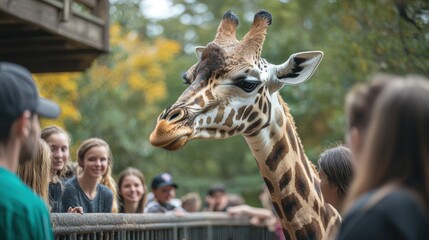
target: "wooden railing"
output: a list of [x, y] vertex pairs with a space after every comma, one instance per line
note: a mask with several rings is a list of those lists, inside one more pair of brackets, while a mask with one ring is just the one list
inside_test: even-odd
[[55, 237], [59, 240], [86, 239], [100, 240], [102, 239], [135, 240], [139, 239], [150, 240], [253, 240], [257, 240], [274, 239], [274, 233], [269, 231], [265, 226], [254, 226], [249, 223], [249, 219], [245, 217], [233, 217], [229, 216], [225, 213], [193, 213], [182, 216], [177, 216], [165, 214], [57, 214], [52, 214], [52, 219]]

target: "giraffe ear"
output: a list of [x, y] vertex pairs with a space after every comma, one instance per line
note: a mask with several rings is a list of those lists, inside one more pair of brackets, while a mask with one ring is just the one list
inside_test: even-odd
[[195, 49], [196, 54], [199, 60], [201, 59], [201, 56], [206, 47], [202, 46], [197, 46]]
[[281, 84], [296, 85], [304, 82], [310, 78], [318, 66], [323, 57], [323, 52], [319, 51], [311, 51], [307, 52], [303, 52], [292, 54], [288, 60], [284, 63], [280, 65], [276, 66], [276, 71], [275, 73], [278, 79]]

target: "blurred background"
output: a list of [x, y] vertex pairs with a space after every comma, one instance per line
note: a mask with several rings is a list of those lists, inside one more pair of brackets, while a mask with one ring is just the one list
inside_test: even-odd
[[344, 116], [344, 98], [346, 93], [354, 84], [367, 81], [375, 72], [387, 72], [400, 74], [415, 73], [429, 76], [429, 2], [425, 0], [362, 0], [358, 1], [346, 0], [239, 0], [207, 1], [191, 0], [111, 0], [110, 5], [110, 52], [97, 58], [89, 69], [81, 73], [39, 74], [35, 76], [42, 95], [60, 102], [63, 114], [60, 119], [53, 121], [42, 120], [42, 126], [57, 124], [66, 128], [72, 135], [72, 159], [76, 159], [76, 149], [82, 141], [90, 137], [104, 138], [111, 146], [114, 158], [114, 177], [127, 166], [134, 166], [143, 172], [149, 185], [152, 177], [163, 171], [171, 172], [179, 186], [177, 196], [194, 190], [204, 195], [211, 184], [221, 182], [225, 184], [228, 192], [242, 194], [248, 203], [258, 205], [257, 195], [263, 182], [249, 148], [241, 136], [225, 140], [190, 141], [181, 151], [171, 152], [151, 146], [148, 139], [160, 112], [175, 101], [185, 88], [180, 75], [197, 61], [193, 48], [212, 41], [224, 12], [231, 9], [240, 19], [237, 35], [238, 40], [248, 31], [254, 15], [259, 9], [265, 9], [273, 14], [273, 22], [268, 31], [262, 54], [265, 59], [274, 64], [279, 64], [287, 60], [292, 53], [313, 50], [322, 50], [325, 56], [311, 80], [302, 85], [282, 88], [281, 94], [290, 107], [306, 153], [311, 161], [316, 162], [320, 153], [326, 148], [344, 142], [345, 121]]

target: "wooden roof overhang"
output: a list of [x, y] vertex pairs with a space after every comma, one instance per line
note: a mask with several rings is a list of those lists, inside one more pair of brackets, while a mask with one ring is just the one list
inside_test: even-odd
[[109, 52], [109, 0], [0, 0], [0, 61], [7, 61], [21, 64], [34, 73], [82, 71], [87, 69], [98, 55]]

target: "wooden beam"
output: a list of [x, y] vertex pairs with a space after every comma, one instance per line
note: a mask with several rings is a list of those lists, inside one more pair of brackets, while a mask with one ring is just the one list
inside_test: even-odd
[[71, 14], [68, 22], [61, 22], [60, 19], [62, 9], [42, 1], [30, 0], [0, 0], [0, 12], [7, 13], [34, 25], [49, 31], [55, 34], [61, 35], [70, 39], [84, 44], [104, 52], [108, 51], [108, 44], [106, 47], [105, 38], [108, 33], [108, 22], [103, 21], [103, 25], [82, 17], [77, 14]]

